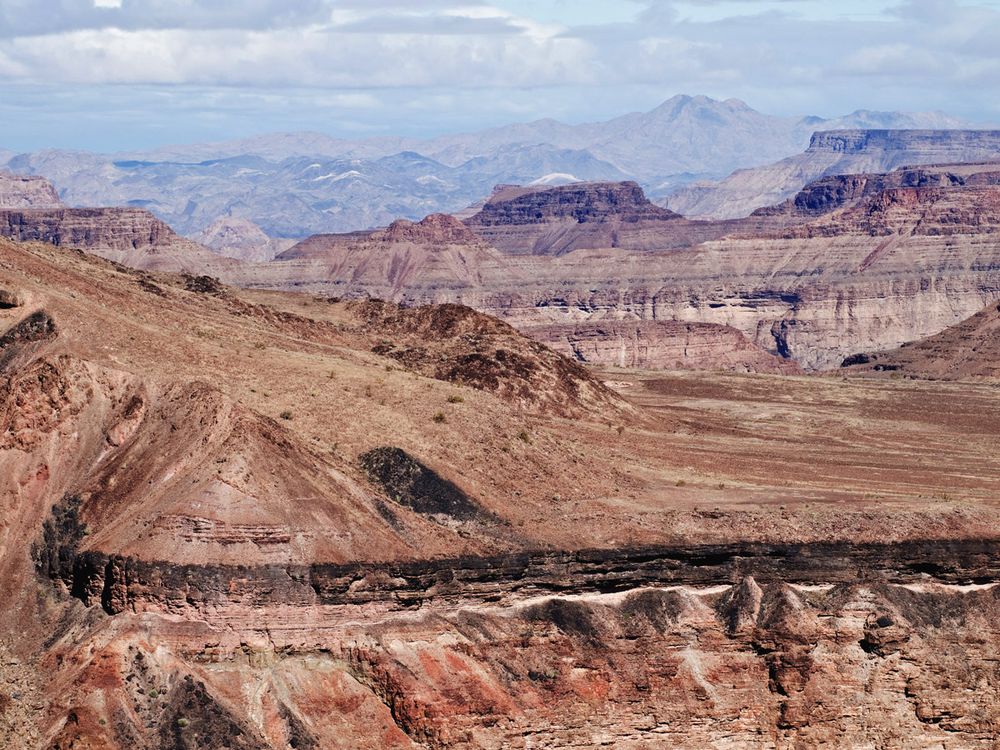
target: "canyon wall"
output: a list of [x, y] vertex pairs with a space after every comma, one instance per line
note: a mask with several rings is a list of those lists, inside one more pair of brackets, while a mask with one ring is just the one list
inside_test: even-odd
[[[488, 232], [492, 245], [509, 250], [502, 255], [473, 241], [397, 241], [386, 235], [308, 240], [270, 264], [240, 270], [229, 278], [242, 285], [300, 289], [334, 296], [377, 295], [408, 304], [458, 300], [506, 320], [525, 331], [586, 324], [610, 326], [650, 320], [731, 326], [758, 348], [813, 370], [834, 367], [855, 352], [890, 348], [935, 333], [966, 318], [1000, 295], [1000, 248], [995, 239], [998, 196], [994, 165], [952, 166], [883, 175], [826, 178], [787, 203], [740, 222], [701, 223], [672, 218], [651, 229], [641, 221], [619, 220], [623, 247], [588, 247], [601, 220], [545, 220], [519, 212], [497, 214], [485, 230], [472, 218], [465, 223], [475, 232]], [[525, 237], [533, 243], [554, 230], [564, 246], [585, 245], [575, 250], [547, 255], [525, 255]], [[528, 192], [533, 206], [549, 195], [558, 209], [573, 187]], [[626, 245], [631, 231], [662, 244], [660, 251]], [[642, 361], [645, 357], [629, 344], [626, 361]], [[693, 243], [690, 228], [703, 225], [702, 238]], [[741, 348], [734, 344], [717, 365]]]
[[883, 173], [904, 166], [990, 161], [1000, 161], [1000, 130], [831, 130], [814, 133], [805, 153], [784, 159], [768, 166], [739, 170], [720, 182], [691, 185], [680, 189], [668, 198], [667, 203], [671, 209], [689, 217], [720, 219], [746, 216], [759, 207], [777, 204], [793, 196], [807, 184], [823, 176], [842, 174]]

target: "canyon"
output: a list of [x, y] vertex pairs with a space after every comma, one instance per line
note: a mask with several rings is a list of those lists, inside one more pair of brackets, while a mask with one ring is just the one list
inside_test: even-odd
[[[550, 343], [583, 334], [594, 342], [597, 330], [609, 333], [597, 363], [656, 361], [639, 352], [640, 329], [663, 343], [672, 332], [685, 338], [668, 345], [681, 352], [719, 344], [719, 366], [755, 367], [736, 353], [754, 349], [763, 368], [774, 356], [808, 370], [831, 368], [857, 352], [891, 348], [936, 333], [973, 314], [1000, 296], [1000, 259], [994, 238], [1000, 171], [995, 163], [909, 167], [886, 173], [824, 177], [807, 186], [792, 199], [739, 220], [711, 221], [687, 219], [651, 204], [635, 183], [585, 183], [549, 188], [499, 188], [478, 212], [460, 222], [440, 215], [380, 232], [314, 236], [279, 255], [271, 263], [223, 271], [221, 277], [240, 286], [297, 290], [335, 296], [373, 296], [407, 304], [458, 302], [482, 310]], [[685, 358], [664, 354], [663, 361], [684, 364]], [[581, 353], [568, 344], [561, 351]], [[700, 337], [703, 344], [683, 345]]]
[[[0, 592], [11, 605], [0, 612], [0, 734], [24, 748], [297, 748], [706, 747], [897, 746], [992, 747], [1000, 721], [995, 671], [1000, 463], [995, 426], [1000, 415], [993, 382], [890, 379], [845, 369], [845, 377], [589, 369], [559, 355], [498, 320], [454, 303], [419, 306], [230, 287], [204, 276], [134, 269], [65, 247], [0, 240], [0, 424]], [[399, 240], [463, 240], [468, 227], [442, 219], [389, 229]]]
[[383, 299], [408, 305], [450, 302], [467, 305], [494, 316], [580, 360], [604, 365], [761, 370], [837, 368], [847, 356], [895, 347], [940, 332], [1000, 297], [1000, 262], [995, 241], [1000, 169], [994, 162], [904, 167], [890, 172], [822, 176], [785, 201], [733, 220], [691, 220], [653, 204], [636, 183], [576, 183], [560, 186], [502, 186], [463, 219], [434, 213], [416, 223], [401, 218], [382, 230], [313, 236], [269, 257], [280, 248], [253, 227], [239, 222], [204, 239], [218, 245], [214, 249], [180, 237], [145, 209], [0, 209], [0, 233], [15, 240], [42, 240], [87, 250], [133, 267], [206, 275], [246, 288], [298, 291], [333, 297]]
[[143, 208], [70, 208], [45, 181], [9, 177], [0, 188], [0, 481], [0, 671], [0, 739], [16, 750], [243, 748], [620, 748], [994, 747], [1000, 728], [999, 628], [1000, 412], [996, 383], [1000, 335], [1000, 164], [966, 161], [819, 176], [784, 198], [738, 219], [690, 219], [654, 203], [634, 181], [501, 186], [467, 212], [395, 219], [385, 227], [277, 243], [248, 219], [228, 215], [192, 241]]

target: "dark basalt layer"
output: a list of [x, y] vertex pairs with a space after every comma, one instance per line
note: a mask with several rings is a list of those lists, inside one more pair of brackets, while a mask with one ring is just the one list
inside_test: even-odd
[[372, 480], [380, 485], [391, 499], [422, 514], [431, 515], [441, 514], [460, 520], [468, 520], [485, 515], [483, 510], [458, 487], [398, 447], [380, 447], [367, 452], [359, 457], [360, 464]]
[[1000, 539], [932, 540], [879, 544], [836, 542], [805, 544], [775, 544], [753, 543], [565, 551], [533, 551], [490, 557], [461, 557], [399, 562], [340, 564], [232, 566], [228, 565], [186, 565], [163, 561], [147, 561], [90, 551], [77, 553], [81, 532], [58, 508], [36, 551], [40, 574], [62, 581], [71, 593], [88, 605], [100, 602], [107, 612], [116, 613], [143, 603], [178, 606], [235, 601], [252, 605], [279, 603], [297, 605], [390, 602], [402, 607], [418, 606], [425, 600], [489, 599], [512, 593], [613, 592], [660, 584], [716, 585], [737, 583], [749, 576], [762, 583], [847, 583], [865, 580], [902, 583], [929, 580], [957, 584], [992, 582], [1000, 579]]

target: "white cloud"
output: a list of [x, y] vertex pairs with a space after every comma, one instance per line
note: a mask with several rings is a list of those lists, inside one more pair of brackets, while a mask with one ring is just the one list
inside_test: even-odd
[[[125, 0], [58, 0], [40, 13], [38, 0], [0, 0], [0, 82], [9, 106], [30, 106], [37, 120], [56, 113], [53, 97], [129, 117], [141, 123], [143, 105], [128, 106], [128, 91], [154, 105], [144, 111], [150, 129], [178, 127], [176, 115], [167, 120], [167, 101], [186, 113], [191, 124], [226, 121], [240, 128], [295, 121], [314, 129], [393, 130], [421, 127], [448, 130], [543, 116], [594, 119], [651, 106], [677, 92], [742, 97], [759, 109], [776, 113], [837, 115], [853, 109], [944, 109], [972, 119], [994, 119], [1000, 95], [1000, 13], [984, 0], [850, 0], [822, 5], [811, 0], [626, 0], [613, 5], [599, 0]], [[304, 120], [310, 101], [317, 102], [315, 120]], [[29, 96], [31, 90], [48, 92], [48, 98]], [[108, 87], [125, 93], [108, 98]]]

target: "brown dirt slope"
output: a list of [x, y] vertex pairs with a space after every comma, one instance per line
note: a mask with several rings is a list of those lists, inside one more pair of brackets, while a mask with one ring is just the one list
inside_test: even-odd
[[363, 320], [366, 328], [378, 341], [373, 350], [427, 376], [474, 387], [500, 395], [504, 400], [529, 408], [565, 415], [595, 415], [611, 413], [624, 408], [622, 400], [583, 366], [520, 334], [509, 325], [470, 308], [452, 304], [407, 308], [378, 301], [349, 303], [349, 310]]

